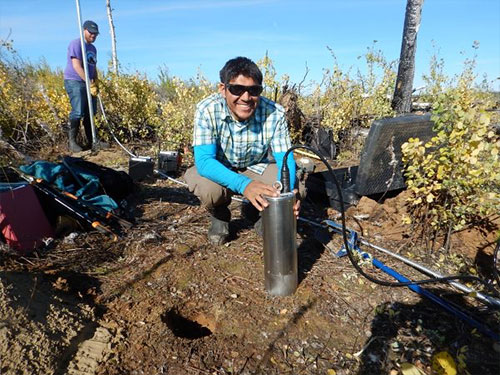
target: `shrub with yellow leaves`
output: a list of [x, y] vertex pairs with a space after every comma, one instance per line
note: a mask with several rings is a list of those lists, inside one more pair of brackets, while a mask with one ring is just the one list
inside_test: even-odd
[[0, 48], [0, 71], [0, 134], [25, 150], [31, 148], [38, 149], [39, 142], [54, 142], [62, 134], [63, 126], [66, 122], [69, 111], [69, 101], [64, 89], [62, 73], [59, 71], [53, 72], [46, 63], [42, 62], [37, 66], [24, 62], [12, 48], [5, 51]]
[[491, 215], [500, 212], [500, 161], [499, 157], [500, 145], [499, 137], [489, 127], [491, 116], [485, 109], [491, 108], [491, 102], [477, 99], [485, 94], [477, 91], [472, 87], [473, 77], [467, 69], [460, 78], [457, 87], [449, 89], [435, 98], [432, 118], [436, 135], [425, 144], [418, 139], [411, 139], [402, 146], [403, 160], [406, 166], [407, 188], [413, 193], [410, 199], [412, 221], [425, 225], [430, 224], [435, 234], [441, 233], [447, 234], [446, 244], [451, 233], [470, 225], [478, 225], [485, 222]]
[[368, 128], [374, 119], [386, 117], [392, 117], [394, 113], [391, 107], [391, 99], [396, 76], [395, 67], [395, 62], [388, 62], [380, 51], [373, 46], [368, 48], [366, 53], [363, 57], [366, 63], [366, 69], [364, 73], [359, 70], [355, 75], [349, 70], [342, 69], [332, 49], [331, 52], [334, 61], [331, 69], [325, 70], [322, 82], [313, 90], [310, 95], [301, 97], [299, 101], [303, 113], [310, 118], [316, 117], [321, 119], [321, 126], [333, 130], [334, 141], [341, 144], [341, 149], [348, 151], [352, 148], [355, 135], [354, 129], [360, 127]]
[[[159, 99], [155, 89], [155, 85], [147, 79], [147, 77], [138, 73], [134, 74], [124, 74], [118, 75], [110, 72], [100, 79], [100, 89], [102, 101], [104, 102], [107, 119], [114, 127], [116, 136], [121, 140], [142, 139], [146, 139], [152, 136], [161, 123]], [[97, 123], [103, 120], [98, 118]]]
[[267, 54], [261, 59], [257, 61], [257, 65], [263, 73], [263, 84], [264, 90], [262, 95], [268, 98], [273, 100], [277, 100], [278, 93], [281, 87], [281, 84], [276, 78], [277, 73], [272, 60]]
[[326, 89], [324, 94], [321, 98], [321, 102], [324, 108], [324, 125], [332, 128], [336, 137], [349, 130], [352, 126], [357, 125], [367, 128], [374, 118], [388, 117], [393, 116], [390, 100], [396, 76], [393, 62], [387, 62], [381, 51], [371, 47], [364, 56], [366, 62], [367, 70], [365, 74], [358, 72], [355, 78], [352, 78], [350, 72], [342, 70], [334, 57], [335, 63], [332, 71], [328, 76]]
[[162, 144], [166, 145], [170, 150], [175, 150], [182, 149], [192, 143], [193, 124], [196, 105], [197, 103], [215, 91], [215, 87], [210, 82], [200, 75], [196, 81], [186, 82], [174, 77], [170, 85], [173, 89], [173, 93], [169, 99], [161, 105], [161, 124], [158, 130], [158, 135]]

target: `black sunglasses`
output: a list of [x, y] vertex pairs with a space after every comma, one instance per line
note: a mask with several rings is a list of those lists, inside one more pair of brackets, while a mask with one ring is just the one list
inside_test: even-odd
[[260, 85], [256, 85], [248, 86], [236, 84], [225, 84], [230, 93], [236, 96], [241, 96], [246, 91], [248, 92], [250, 96], [258, 96], [262, 93], [263, 89], [264, 88]]

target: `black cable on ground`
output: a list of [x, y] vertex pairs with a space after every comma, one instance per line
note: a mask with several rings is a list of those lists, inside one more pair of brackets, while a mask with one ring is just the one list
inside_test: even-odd
[[[336, 178], [332, 168], [325, 158], [314, 149], [308, 146], [302, 145], [295, 145], [288, 149], [284, 156], [281, 176], [284, 192], [290, 192], [290, 182], [289, 171], [287, 163], [287, 159], [291, 151], [300, 148], [305, 149], [317, 155], [326, 167], [336, 187], [340, 201], [342, 232], [342, 236], [345, 248], [349, 259], [355, 269], [363, 276], [367, 279], [379, 285], [394, 287], [406, 287], [410, 285], [416, 285], [436, 283], [444, 283], [453, 280], [459, 280], [476, 281], [491, 289], [489, 283], [475, 276], [467, 275], [457, 275], [430, 279], [426, 279], [408, 282], [392, 282], [379, 279], [369, 275], [360, 267], [355, 257], [352, 249], [349, 245], [347, 237], [347, 231], [345, 215], [345, 208], [341, 188], [339, 183]], [[500, 245], [497, 245], [497, 252]]]

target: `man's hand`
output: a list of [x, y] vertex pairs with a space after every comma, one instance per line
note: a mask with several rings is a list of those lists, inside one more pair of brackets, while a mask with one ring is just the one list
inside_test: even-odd
[[99, 94], [99, 88], [98, 81], [99, 80], [95, 79], [91, 81], [90, 88], [91, 95], [95, 97], [96, 96]]
[[271, 186], [258, 181], [254, 180], [248, 184], [243, 193], [243, 194], [259, 211], [263, 211], [269, 204], [264, 196], [278, 197], [280, 192]]
[[[259, 211], [263, 211], [269, 204], [264, 196], [278, 197], [281, 194], [278, 190], [271, 186], [265, 184], [261, 182], [254, 180], [248, 184], [243, 193], [243, 194]], [[298, 189], [294, 189], [293, 192], [296, 197], [296, 201], [293, 207], [294, 215], [298, 220], [301, 203], [298, 192]]]

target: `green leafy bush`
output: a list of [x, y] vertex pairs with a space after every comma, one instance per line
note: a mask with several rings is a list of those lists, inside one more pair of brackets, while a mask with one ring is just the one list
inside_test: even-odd
[[473, 77], [472, 70], [466, 69], [460, 78], [457, 87], [449, 89], [435, 97], [432, 118], [436, 135], [426, 145], [418, 139], [411, 139], [402, 146], [403, 160], [405, 164], [408, 189], [413, 193], [409, 201], [412, 218], [406, 218], [407, 223], [413, 222], [423, 226], [430, 225], [434, 233], [450, 234], [471, 225], [479, 225], [487, 220], [489, 216], [500, 212], [500, 139], [489, 127], [491, 115], [485, 110], [491, 107], [491, 102], [485, 99], [485, 94], [472, 88]]

